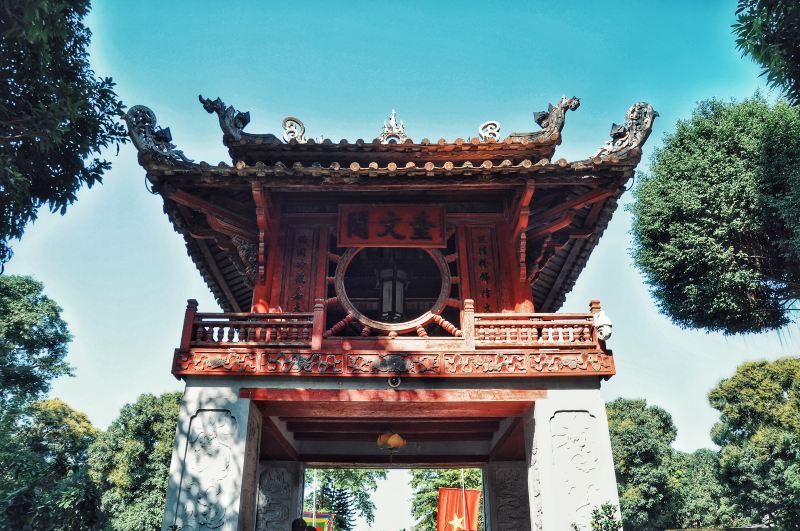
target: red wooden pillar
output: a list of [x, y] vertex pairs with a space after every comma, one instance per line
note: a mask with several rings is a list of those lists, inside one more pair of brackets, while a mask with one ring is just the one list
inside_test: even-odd
[[179, 350], [185, 352], [189, 350], [194, 328], [194, 322], [198, 306], [197, 300], [193, 299], [188, 299], [187, 303], [181, 337]]

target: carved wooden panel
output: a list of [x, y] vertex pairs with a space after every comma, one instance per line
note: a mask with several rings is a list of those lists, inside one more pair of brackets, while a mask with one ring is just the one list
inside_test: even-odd
[[500, 284], [497, 242], [497, 235], [495, 229], [491, 227], [470, 227], [467, 231], [468, 236], [467, 247], [470, 284], [472, 296], [475, 301], [475, 312], [497, 312], [501, 310]]
[[319, 229], [315, 227], [300, 227], [287, 227], [284, 249], [282, 275], [281, 306], [286, 312], [309, 312], [313, 310], [314, 299], [317, 283], [318, 247]]
[[605, 376], [615, 374], [613, 356], [600, 352], [564, 352], [556, 354], [542, 353], [531, 354], [523, 351], [505, 351], [501, 353], [479, 353], [469, 351], [394, 353], [367, 351], [335, 352], [318, 352], [272, 349], [251, 349], [239, 348], [208, 350], [198, 348], [185, 352], [176, 351], [173, 368], [173, 375], [203, 374], [231, 374], [260, 376], [301, 375], [342, 376], [369, 376], [384, 377], [394, 375], [406, 377], [499, 377], [581, 375]]

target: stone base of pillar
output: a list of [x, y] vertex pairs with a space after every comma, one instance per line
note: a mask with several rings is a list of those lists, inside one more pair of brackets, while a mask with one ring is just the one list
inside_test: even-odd
[[199, 531], [203, 530], [234, 531], [254, 529], [256, 513], [256, 482], [261, 430], [261, 415], [249, 400], [238, 398], [238, 388], [194, 386], [187, 385], [181, 405], [172, 459], [162, 531]]
[[530, 505], [527, 479], [528, 469], [526, 462], [510, 461], [512, 462], [493, 462], [486, 465], [483, 469], [484, 510], [487, 529], [493, 531], [527, 531], [531, 530], [529, 509]]
[[571, 531], [575, 523], [582, 531], [589, 530], [592, 510], [607, 502], [619, 505], [605, 406], [599, 389], [549, 389], [547, 398], [536, 402], [525, 419], [528, 473], [528, 489], [531, 494], [530, 500], [531, 529], [535, 531]]
[[288, 531], [291, 527], [291, 522], [295, 519], [302, 516], [304, 491], [304, 464], [294, 461], [261, 461], [258, 488], [258, 501], [256, 531]]

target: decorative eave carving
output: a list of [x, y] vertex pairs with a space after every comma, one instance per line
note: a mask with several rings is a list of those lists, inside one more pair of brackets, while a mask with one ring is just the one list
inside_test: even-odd
[[382, 144], [399, 143], [403, 143], [410, 138], [405, 133], [405, 126], [402, 120], [398, 122], [396, 118], [396, 114], [395, 110], [392, 110], [388, 122], [385, 119], [383, 126], [383, 130], [378, 139]]
[[219, 97], [215, 100], [206, 99], [201, 95], [197, 96], [203, 107], [209, 114], [216, 113], [218, 116], [220, 127], [225, 135], [236, 141], [241, 140], [242, 131], [246, 125], [250, 122], [250, 113], [237, 111], [233, 106], [225, 106], [225, 104]]
[[153, 111], [144, 105], [137, 105], [130, 108], [123, 118], [126, 122], [129, 135], [134, 145], [141, 154], [146, 154], [157, 160], [171, 164], [180, 163], [192, 163], [192, 160], [188, 159], [181, 150], [176, 149], [175, 145], [171, 143], [172, 136], [169, 128], [156, 127], [157, 120]]
[[250, 287], [254, 286], [258, 277], [258, 271], [259, 267], [258, 260], [258, 245], [238, 236], [234, 235], [231, 240], [235, 247], [238, 255], [239, 261], [232, 257], [231, 262], [237, 270], [245, 279]]
[[556, 133], [560, 135], [564, 125], [567, 110], [577, 110], [580, 105], [580, 100], [576, 97], [568, 98], [564, 97], [554, 106], [549, 103], [547, 111], [534, 112], [534, 120], [543, 130], [535, 132], [512, 133], [507, 137], [515, 141], [531, 141], [541, 137], [549, 137]]
[[632, 154], [635, 158], [641, 154], [640, 149], [651, 133], [654, 119], [659, 115], [648, 102], [639, 102], [630, 107], [627, 113], [625, 125], [613, 124], [611, 130], [611, 139], [598, 149], [595, 158], [605, 159], [613, 156], [622, 159]]

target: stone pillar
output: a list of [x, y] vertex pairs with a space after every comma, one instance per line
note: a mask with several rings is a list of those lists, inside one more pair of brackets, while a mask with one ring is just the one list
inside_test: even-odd
[[487, 531], [527, 531], [531, 530], [527, 479], [528, 469], [526, 462], [509, 461], [511, 462], [492, 462], [484, 466], [483, 471], [484, 511]]
[[538, 400], [525, 417], [526, 450], [528, 465], [528, 490], [530, 494], [530, 511], [533, 531], [570, 531], [574, 522], [582, 530], [588, 530], [592, 510], [606, 502], [619, 505], [605, 406], [599, 389], [550, 389], [546, 399]]
[[262, 461], [260, 468], [256, 531], [285, 531], [291, 529], [291, 522], [302, 515], [304, 491], [304, 478], [305, 468], [303, 463], [295, 461]]
[[194, 386], [187, 382], [180, 410], [170, 472], [162, 531], [177, 529], [184, 531], [249, 531], [254, 529], [256, 513], [256, 490], [261, 429], [261, 414], [249, 400], [238, 398], [238, 388], [226, 387]]

